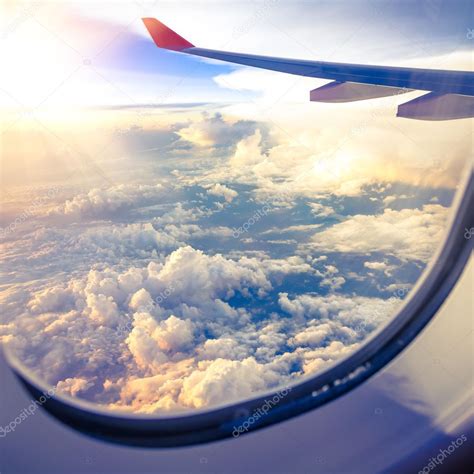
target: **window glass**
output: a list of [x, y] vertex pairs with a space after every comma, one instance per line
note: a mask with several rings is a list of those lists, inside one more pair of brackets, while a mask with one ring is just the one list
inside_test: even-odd
[[462, 8], [442, 12], [442, 2], [420, 2], [409, 10], [389, 7], [387, 2], [338, 2], [316, 7], [313, 2], [192, 3], [193, 15], [183, 16], [184, 6], [175, 1], [156, 8], [146, 2], [16, 2], [3, 5], [2, 62], [8, 66], [0, 77], [2, 185], [0, 235], [2, 268], [0, 338], [27, 367], [60, 392], [113, 409], [158, 415], [214, 407], [297, 382], [356, 350], [374, 330], [391, 319], [427, 265], [444, 235], [453, 197], [472, 150], [472, 120], [430, 122], [396, 118], [397, 106], [424, 93], [419, 91], [374, 100], [342, 104], [309, 103], [309, 91], [327, 82], [200, 59], [156, 49], [139, 18], [159, 15], [181, 34], [203, 47], [305, 59], [463, 70], [470, 68], [472, 42]]

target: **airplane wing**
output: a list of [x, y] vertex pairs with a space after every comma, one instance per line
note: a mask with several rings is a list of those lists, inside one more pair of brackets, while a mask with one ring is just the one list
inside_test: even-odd
[[245, 54], [198, 48], [155, 18], [144, 18], [143, 22], [155, 43], [158, 47], [178, 52], [260, 68], [297, 75], [331, 80], [331, 82], [310, 92], [310, 101], [321, 102], [348, 102], [382, 97], [399, 94], [416, 90], [427, 91], [427, 94], [398, 106], [397, 116], [401, 117], [424, 120], [444, 120], [474, 117], [474, 72], [365, 65], [292, 59]]

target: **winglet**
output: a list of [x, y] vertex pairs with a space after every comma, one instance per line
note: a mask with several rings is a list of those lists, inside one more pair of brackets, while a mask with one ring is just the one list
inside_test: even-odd
[[143, 18], [142, 20], [155, 43], [158, 47], [176, 51], [180, 51], [184, 49], [193, 47], [195, 46], [186, 40], [155, 18]]

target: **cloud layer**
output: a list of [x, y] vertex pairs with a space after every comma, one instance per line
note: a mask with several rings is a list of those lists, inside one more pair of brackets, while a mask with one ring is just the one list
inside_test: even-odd
[[[339, 150], [330, 131], [286, 133], [270, 122], [240, 119], [220, 113], [179, 116], [172, 125], [151, 127], [152, 116], [137, 127], [129, 127], [122, 140], [159, 134], [164, 145], [145, 157], [137, 153], [134, 174], [125, 159], [116, 184], [104, 183], [62, 188], [15, 230], [1, 237], [3, 280], [0, 338], [12, 347], [23, 362], [60, 391], [116, 409], [150, 413], [189, 410], [218, 405], [296, 381], [319, 370], [357, 349], [372, 331], [386, 323], [417, 278], [442, 238], [452, 192], [425, 179], [426, 187], [417, 187], [430, 164], [419, 169], [416, 178], [409, 174], [409, 158], [396, 165], [386, 152], [372, 162], [380, 144], [368, 141], [368, 156], [357, 149]], [[9, 200], [9, 217], [27, 204], [40, 191]]]

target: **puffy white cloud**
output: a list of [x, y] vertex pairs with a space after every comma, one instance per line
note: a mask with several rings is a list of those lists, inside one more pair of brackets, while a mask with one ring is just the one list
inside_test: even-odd
[[390, 276], [392, 271], [396, 268], [395, 265], [391, 265], [385, 261], [366, 261], [363, 266], [371, 270], [379, 271], [383, 271], [383, 272], [386, 276]]
[[394, 297], [385, 300], [380, 298], [356, 296], [348, 296], [336, 294], [330, 294], [326, 296], [314, 295], [308, 294], [295, 296], [294, 298], [290, 298], [287, 293], [280, 293], [279, 298], [279, 305], [286, 312], [297, 318], [313, 318], [319, 322], [335, 321], [351, 331], [350, 333], [357, 341], [360, 337], [364, 338], [366, 334], [374, 329], [389, 318], [399, 303], [399, 299]]
[[[404, 183], [414, 186], [455, 188], [469, 151], [469, 143], [465, 138], [470, 132], [464, 124], [451, 126], [450, 133], [453, 140], [432, 142], [432, 134], [412, 123], [413, 130], [408, 133], [398, 128], [389, 128], [381, 117], [394, 117], [398, 100], [407, 100], [399, 97], [362, 104], [357, 113], [341, 115], [332, 105], [327, 107], [323, 104], [304, 104], [294, 109], [276, 107], [280, 120], [273, 118], [279, 124], [271, 128], [271, 141], [261, 138], [266, 116], [261, 115], [261, 123], [239, 138], [234, 152], [230, 154], [230, 158], [218, 163], [198, 177], [192, 172], [191, 182], [209, 184], [225, 180], [229, 185], [233, 183], [256, 185], [255, 194], [262, 199], [284, 195], [289, 203], [294, 198], [303, 196], [311, 200], [332, 195], [358, 196], [365, 193], [368, 186], [378, 183]], [[316, 203], [315, 214], [326, 218], [332, 210], [327, 206]], [[318, 127], [307, 129], [308, 120], [318, 123]], [[244, 71], [237, 71], [231, 75], [242, 75]], [[407, 136], [416, 136], [416, 140], [407, 140]], [[252, 113], [249, 117], [253, 115], [255, 105], [251, 104]]]
[[231, 158], [230, 163], [235, 168], [254, 165], [254, 166], [258, 165], [266, 160], [266, 156], [262, 152], [260, 147], [262, 139], [262, 136], [260, 130], [256, 130], [254, 134], [244, 138], [238, 142], [235, 153]]
[[325, 366], [334, 361], [348, 355], [358, 347], [357, 343], [345, 345], [340, 341], [334, 340], [329, 345], [317, 349], [306, 351], [303, 355], [304, 362], [303, 363], [303, 372], [306, 374], [311, 374], [324, 368]]
[[326, 217], [330, 216], [334, 214], [334, 210], [330, 207], [319, 203], [311, 202], [312, 203], [308, 203], [311, 209], [312, 214], [316, 216], [317, 217]]
[[331, 265], [325, 265], [325, 269], [323, 273], [318, 272], [324, 277], [319, 284], [323, 287], [329, 287], [333, 292], [343, 286], [345, 282], [345, 278], [340, 275], [338, 275], [339, 271], [335, 266]]
[[114, 325], [118, 323], [119, 319], [118, 307], [114, 300], [111, 296], [106, 296], [103, 294], [94, 294], [92, 293], [87, 295], [86, 299], [88, 316], [95, 322], [101, 325]]
[[204, 216], [210, 213], [198, 208], [185, 209], [182, 203], [177, 203], [175, 207], [170, 211], [159, 217], [157, 217], [153, 220], [158, 224], [163, 225], [170, 224], [174, 225], [188, 223], [193, 222]]
[[404, 209], [399, 211], [385, 209], [382, 215], [357, 215], [337, 224], [314, 235], [312, 246], [319, 250], [338, 252], [353, 252], [367, 254], [374, 252], [381, 252], [395, 256], [402, 259], [428, 261], [432, 256], [444, 233], [448, 208], [434, 204], [424, 206], [420, 209]]
[[387, 206], [393, 202], [397, 199], [397, 196], [393, 195], [388, 195], [390, 196], [386, 196], [383, 200], [384, 205]]
[[178, 249], [169, 256], [160, 272], [160, 278], [165, 284], [174, 285], [182, 303], [200, 305], [203, 301], [214, 300], [218, 298], [230, 298], [238, 291], [244, 292], [252, 287], [263, 291], [271, 289], [271, 285], [264, 272], [259, 266], [256, 260], [242, 258], [237, 262], [226, 259], [221, 255], [209, 256], [188, 246]]
[[[140, 302], [147, 298], [147, 292], [142, 287], [144, 277], [143, 272], [136, 268], [131, 267], [125, 272], [119, 275], [117, 280], [118, 286], [120, 289], [128, 294], [130, 294], [137, 291], [137, 293], [132, 296], [132, 300], [135, 296], [137, 307]], [[141, 289], [139, 294], [137, 290]]]
[[132, 310], [138, 310], [142, 308], [152, 307], [153, 304], [153, 300], [149, 292], [146, 289], [142, 288], [137, 291], [131, 296], [129, 304], [129, 308]]
[[233, 201], [234, 198], [238, 196], [238, 193], [234, 190], [230, 188], [225, 185], [218, 183], [211, 187], [207, 190], [207, 194], [214, 196], [220, 197], [224, 197], [225, 201], [229, 203]]
[[318, 346], [331, 334], [332, 330], [331, 325], [327, 323], [311, 326], [296, 334], [290, 343], [295, 346], [307, 345], [312, 346]]
[[[266, 258], [262, 259], [259, 265], [263, 267], [267, 273], [272, 274], [282, 274], [287, 275], [291, 274], [304, 273], [317, 274], [318, 272], [313, 269], [311, 265], [304, 260], [301, 256], [290, 256], [283, 259], [276, 259]], [[241, 260], [245, 262], [247, 261], [245, 258]]]
[[66, 379], [57, 383], [56, 387], [57, 391], [66, 393], [72, 396], [77, 396], [81, 392], [85, 391], [94, 385], [93, 381], [82, 378], [66, 378]]
[[388, 266], [386, 262], [385, 261], [381, 262], [373, 261], [374, 262], [370, 262], [366, 261], [368, 262], [364, 262], [364, 266], [367, 268], [375, 270], [386, 270]]
[[212, 360], [220, 358], [225, 359], [225, 358], [233, 360], [245, 358], [248, 355], [249, 349], [243, 345], [239, 344], [239, 342], [229, 337], [224, 337], [217, 339], [207, 339], [199, 350], [199, 354], [202, 359]]
[[34, 313], [44, 313], [60, 310], [71, 307], [74, 303], [70, 289], [59, 287], [54, 287], [52, 288], [48, 288], [35, 294], [28, 304], [30, 310]]
[[264, 365], [257, 363], [254, 358], [248, 358], [241, 361], [235, 361], [219, 358], [211, 362], [199, 362], [197, 369], [184, 379], [180, 400], [184, 405], [199, 408], [231, 402], [251, 395], [266, 388], [277, 385], [280, 381], [277, 373], [267, 369]]
[[[72, 248], [88, 252], [95, 252], [108, 253], [113, 255], [122, 254], [141, 253], [143, 250], [147, 252], [154, 249], [170, 249], [178, 246], [180, 242], [176, 237], [183, 237], [184, 233], [172, 235], [167, 229], [159, 230], [155, 229], [151, 223], [135, 223], [122, 226], [103, 226], [96, 228], [88, 229], [80, 235], [76, 237], [71, 237], [69, 243]], [[143, 253], [143, 255], [148, 255], [148, 253]]]
[[62, 214], [77, 217], [96, 217], [113, 214], [152, 203], [164, 195], [165, 189], [162, 184], [150, 185], [141, 184], [137, 185], [131, 184], [122, 184], [102, 189], [98, 188], [92, 189], [86, 193], [79, 194], [68, 200], [51, 211], [51, 213]]
[[240, 120], [234, 121], [225, 118], [219, 113], [210, 116], [204, 112], [200, 120], [193, 121], [189, 126], [180, 128], [177, 132], [182, 139], [200, 147], [206, 148], [207, 147], [213, 148], [228, 147], [232, 146], [245, 136], [252, 134], [255, 127], [255, 122], [247, 120]]
[[169, 318], [159, 323], [154, 331], [153, 330], [152, 336], [157, 342], [160, 349], [166, 352], [177, 352], [185, 350], [193, 341], [193, 324], [188, 320], [182, 320], [174, 316], [170, 316]]
[[333, 291], [338, 289], [342, 287], [346, 281], [344, 277], [340, 276], [328, 276], [330, 277], [326, 277], [321, 281], [320, 285], [329, 287]]
[[160, 366], [176, 353], [182, 352], [189, 348], [193, 340], [193, 334], [194, 328], [192, 322], [188, 320], [182, 320], [172, 315], [164, 321], [158, 322], [148, 313], [137, 313], [134, 315], [133, 328], [126, 340], [128, 347], [138, 366], [146, 372], [159, 370]]

